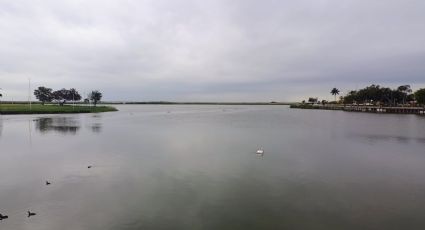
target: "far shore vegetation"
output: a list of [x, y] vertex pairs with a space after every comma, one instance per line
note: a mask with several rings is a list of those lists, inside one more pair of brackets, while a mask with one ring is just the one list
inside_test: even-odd
[[340, 90], [336, 88], [331, 89], [330, 94], [335, 97], [335, 101], [318, 100], [318, 98], [311, 97], [306, 101], [299, 103], [290, 104], [290, 108], [307, 109], [332, 110], [340, 110], [354, 112], [386, 113], [401, 114], [412, 114], [425, 115], [425, 87], [414, 92], [409, 85], [402, 85], [394, 89], [373, 84], [362, 89], [349, 91], [346, 95], [340, 96], [338, 101], [335, 96], [340, 94]]
[[346, 106], [350, 106], [354, 105], [361, 106], [375, 106], [398, 107], [418, 107], [425, 106], [425, 87], [414, 92], [413, 91], [410, 85], [402, 85], [394, 89], [387, 87], [383, 87], [373, 84], [371, 85], [359, 90], [351, 90], [345, 95], [340, 96], [338, 101], [336, 96], [340, 94], [340, 90], [336, 88], [331, 89], [330, 94], [335, 97], [335, 101], [320, 100], [316, 97], [310, 97], [306, 102], [305, 100], [295, 106], [308, 108], [312, 105], [323, 105]]

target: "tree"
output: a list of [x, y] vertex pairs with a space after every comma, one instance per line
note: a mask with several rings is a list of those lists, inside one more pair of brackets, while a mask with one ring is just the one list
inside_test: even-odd
[[406, 98], [407, 100], [408, 95], [412, 93], [412, 89], [411, 89], [410, 85], [401, 85], [403, 86], [399, 86], [397, 89], [397, 91], [401, 92], [403, 95], [403, 104], [407, 103], [406, 102]]
[[339, 91], [340, 92], [337, 88], [333, 88], [330, 93], [333, 95], [334, 95], [335, 99], [336, 102], [336, 95], [339, 95]]
[[393, 104], [395, 105], [403, 103], [405, 96], [404, 98], [404, 93], [400, 91], [397, 89], [396, 89], [392, 91], [392, 94], [391, 99]]
[[414, 94], [416, 100], [418, 104], [420, 104], [425, 105], [425, 88], [424, 88], [417, 90]]
[[97, 90], [95, 90], [91, 92], [89, 96], [90, 100], [92, 100], [95, 106], [96, 106], [99, 101], [100, 101], [102, 97], [102, 93]]
[[42, 87], [38, 87], [35, 91], [34, 89], [34, 94], [37, 99], [42, 102], [42, 106], [43, 104], [44, 106], [45, 102], [51, 102], [53, 100], [53, 96], [52, 89], [41, 86]]
[[358, 99], [357, 92], [357, 91], [352, 90], [354, 91], [350, 91], [344, 98], [343, 96], [343, 103], [346, 104], [351, 104], [356, 103]]
[[409, 85], [404, 85], [397, 88], [393, 89], [386, 87], [382, 87], [378, 85], [373, 84], [357, 91], [350, 91], [344, 98], [344, 104], [349, 104], [357, 102], [358, 103], [369, 103], [373, 101], [373, 103], [377, 103], [391, 105], [395, 105], [399, 104], [404, 103], [413, 99], [412, 91]]
[[76, 89], [72, 88], [68, 90], [64, 88], [60, 90], [58, 90], [53, 92], [53, 99], [57, 101], [62, 105], [68, 101], [79, 101], [81, 100], [81, 96]]
[[318, 102], [318, 98], [316, 98], [310, 97], [308, 100], [308, 102], [313, 104]]
[[54, 91], [52, 94], [53, 94], [53, 99], [58, 102], [62, 107], [65, 102], [66, 102], [68, 95], [68, 90], [67, 90], [63, 88], [64, 89]]
[[72, 101], [80, 101], [82, 97], [81, 96], [76, 89], [72, 88], [69, 90], [68, 91], [66, 97], [67, 100]]

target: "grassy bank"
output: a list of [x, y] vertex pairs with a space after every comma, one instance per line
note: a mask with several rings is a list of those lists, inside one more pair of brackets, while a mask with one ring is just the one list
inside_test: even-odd
[[290, 108], [309, 109], [323, 109], [325, 107], [331, 107], [338, 108], [342, 109], [343, 106], [337, 105], [325, 105], [327, 106], [320, 105], [314, 104], [316, 105], [309, 104], [295, 103], [290, 105]]
[[76, 105], [75, 107], [71, 105], [57, 106], [59, 105], [45, 105], [35, 104], [31, 106], [31, 110], [28, 104], [0, 104], [0, 114], [50, 114], [73, 113], [95, 113], [104, 112], [117, 111], [117, 109], [113, 107], [107, 106], [99, 106], [95, 107]]
[[290, 108], [307, 109], [313, 109], [330, 110], [344, 110], [344, 107], [340, 105], [328, 105], [324, 106], [320, 105], [304, 104], [292, 104], [291, 103]]

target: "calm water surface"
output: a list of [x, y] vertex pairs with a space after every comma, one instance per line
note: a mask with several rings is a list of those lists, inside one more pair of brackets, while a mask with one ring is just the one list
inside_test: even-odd
[[[300, 229], [304, 230], [333, 229], [425, 229], [425, 117], [406, 115], [383, 115], [334, 111], [292, 110], [285, 106], [131, 106], [119, 106], [120, 112], [97, 114], [62, 115], [38, 115], [0, 116], [0, 213], [9, 215], [9, 219], [0, 221], [0, 229], [63, 230], [203, 229]], [[27, 219], [26, 210], [37, 212], [36, 216]], [[256, 156], [256, 149], [264, 147], [264, 156]], [[53, 183], [45, 186], [46, 179]]]

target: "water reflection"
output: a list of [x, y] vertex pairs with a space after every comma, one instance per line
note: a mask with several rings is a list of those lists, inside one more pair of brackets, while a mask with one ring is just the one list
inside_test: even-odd
[[[56, 133], [76, 135], [80, 131], [82, 126], [81, 121], [78, 117], [41, 117], [43, 118], [38, 118], [34, 120], [36, 130], [42, 133], [56, 132]], [[100, 133], [102, 130], [102, 123], [98, 120], [101, 116], [93, 116], [93, 118], [97, 119], [95, 123], [85, 125], [86, 128], [94, 133]]]
[[69, 117], [46, 117], [42, 118], [39, 118], [34, 120], [36, 129], [42, 133], [55, 132], [65, 134], [70, 134], [75, 135], [79, 130], [81, 126], [79, 120], [74, 119]]
[[[0, 212], [10, 217], [0, 223], [0, 229], [68, 230], [141, 229], [339, 229], [407, 229], [425, 229], [425, 199], [424, 192], [425, 157], [422, 153], [425, 139], [424, 122], [397, 116], [378, 116], [365, 114], [312, 111], [283, 110], [278, 107], [229, 107], [224, 114], [219, 107], [197, 107], [171, 106], [171, 115], [165, 115], [164, 106], [128, 106], [118, 112], [94, 116], [90, 114], [72, 115], [43, 115], [3, 117], [4, 132], [0, 144], [0, 176], [0, 194]], [[33, 138], [34, 145], [29, 148], [21, 142], [28, 136]], [[57, 132], [71, 133], [69, 126], [77, 133], [73, 136], [59, 136]], [[386, 124], [413, 122], [399, 127], [379, 125]], [[36, 216], [27, 219], [26, 210], [37, 212]], [[260, 144], [266, 148], [263, 154], [255, 154]], [[53, 183], [49, 186], [44, 185], [46, 180]], [[371, 122], [366, 125], [358, 125], [362, 122]], [[215, 112], [207, 113], [213, 108]]]
[[102, 115], [100, 114], [94, 114], [90, 117], [92, 118], [92, 122], [88, 125], [90, 126], [85, 126], [88, 128], [94, 133], [98, 133], [102, 132]]
[[2, 136], [3, 126], [3, 119], [1, 115], [0, 117], [0, 138]]
[[91, 125], [90, 128], [93, 133], [100, 133], [102, 130], [102, 124], [100, 123], [95, 123]]
[[396, 141], [397, 143], [404, 144], [408, 144], [413, 141], [425, 144], [425, 138], [413, 137], [404, 136], [398, 135], [385, 135], [379, 134], [375, 135], [371, 134], [350, 134], [346, 136], [350, 137], [348, 138], [353, 138], [362, 139], [367, 141], [373, 144], [380, 142], [391, 142]]

